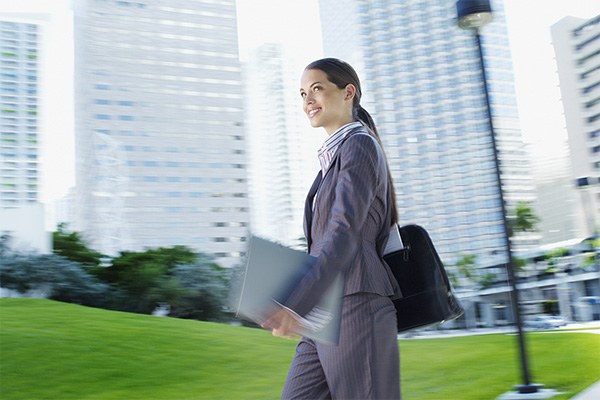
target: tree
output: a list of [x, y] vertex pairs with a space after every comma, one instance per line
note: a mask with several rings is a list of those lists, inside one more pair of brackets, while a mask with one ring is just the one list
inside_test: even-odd
[[10, 249], [10, 243], [12, 239], [9, 233], [4, 233], [0, 235], [0, 257], [4, 256], [5, 254], [9, 254], [11, 250]]
[[219, 266], [212, 257], [202, 254], [197, 254], [185, 246], [151, 249], [141, 252], [122, 252], [119, 257], [113, 259], [109, 267], [101, 267], [94, 261], [99, 253], [88, 250], [78, 234], [66, 232], [63, 224], [59, 229], [57, 242], [68, 245], [60, 247], [73, 257], [88, 261], [87, 267], [57, 254], [42, 255], [34, 253], [26, 254], [13, 252], [8, 245], [10, 238], [6, 235], [0, 237], [0, 280], [2, 287], [26, 294], [36, 291], [37, 295], [56, 300], [130, 312], [151, 313], [158, 305], [169, 304], [172, 316], [203, 320], [220, 321], [228, 317], [226, 306], [229, 289], [230, 271]]
[[135, 252], [125, 251], [111, 261], [110, 266], [96, 270], [97, 276], [105, 282], [119, 289], [125, 297], [118, 306], [119, 310], [145, 313], [151, 313], [160, 303], [175, 303], [180, 295], [180, 286], [178, 282], [173, 276], [173, 270], [179, 265], [194, 263], [198, 256], [190, 249], [184, 246], [176, 246], [172, 248], [161, 248], [151, 249], [141, 252]]
[[478, 282], [484, 290], [485, 289], [491, 286], [496, 278], [496, 277], [495, 273], [488, 272], [479, 277]]
[[228, 315], [225, 309], [227, 301], [231, 271], [221, 267], [210, 257], [205, 255], [199, 255], [197, 260], [194, 264], [179, 265], [173, 269], [173, 277], [177, 279], [182, 289], [182, 295], [175, 304], [171, 305], [171, 315], [175, 317], [201, 320], [216, 321], [224, 320]]
[[[449, 274], [452, 284], [457, 286], [460, 281], [459, 277], [461, 276], [469, 281], [478, 283], [483, 288], [491, 287], [496, 277], [496, 275], [490, 272], [482, 274], [481, 271], [476, 270], [476, 264], [477, 256], [474, 254], [462, 254], [455, 264], [456, 272], [453, 274]], [[476, 271], [478, 275], [475, 277]]]
[[57, 226], [57, 231], [53, 232], [52, 236], [53, 242], [53, 253], [61, 256], [78, 263], [85, 267], [93, 268], [99, 266], [103, 255], [96, 251], [89, 248], [83, 239], [80, 233], [67, 231], [67, 226], [64, 222]]
[[523, 201], [517, 202], [517, 204], [513, 215], [509, 219], [509, 226], [510, 232], [509, 236], [511, 237], [518, 232], [531, 232], [537, 230], [536, 225], [540, 220], [535, 214], [529, 202]]
[[476, 255], [472, 254], [462, 254], [458, 260], [455, 264], [459, 273], [464, 277], [470, 280], [472, 280], [476, 262]]
[[527, 260], [513, 256], [512, 261], [513, 259], [513, 265], [515, 269], [516, 272], [520, 272], [524, 270], [527, 263]]

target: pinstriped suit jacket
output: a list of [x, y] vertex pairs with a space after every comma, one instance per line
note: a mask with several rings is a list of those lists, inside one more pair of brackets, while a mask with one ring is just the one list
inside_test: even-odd
[[289, 296], [280, 302], [304, 317], [311, 310], [324, 292], [338, 275], [342, 273], [345, 283], [344, 295], [362, 292], [374, 293], [384, 296], [399, 296], [399, 288], [388, 266], [383, 262], [382, 255], [391, 227], [391, 206], [388, 201], [387, 167], [382, 149], [373, 137], [369, 135], [365, 127], [359, 127], [350, 132], [338, 149], [324, 177], [320, 171], [306, 199], [304, 228], [311, 256], [317, 257], [314, 265], [309, 266]]

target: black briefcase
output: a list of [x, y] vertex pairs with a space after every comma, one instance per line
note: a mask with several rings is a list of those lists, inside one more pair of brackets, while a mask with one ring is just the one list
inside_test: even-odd
[[389, 266], [401, 289], [402, 297], [394, 301], [397, 313], [397, 320], [398, 332], [440, 323], [458, 318], [463, 314], [463, 310], [453, 292], [446, 272], [439, 256], [427, 231], [419, 225], [408, 225], [398, 227], [403, 247], [384, 255], [384, 259]]

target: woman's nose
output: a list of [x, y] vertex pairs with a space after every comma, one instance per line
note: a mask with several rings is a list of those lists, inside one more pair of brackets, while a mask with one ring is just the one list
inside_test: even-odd
[[310, 94], [306, 94], [306, 97], [305, 95], [304, 100], [305, 104], [310, 104], [314, 102], [314, 100], [313, 96], [309, 93]]

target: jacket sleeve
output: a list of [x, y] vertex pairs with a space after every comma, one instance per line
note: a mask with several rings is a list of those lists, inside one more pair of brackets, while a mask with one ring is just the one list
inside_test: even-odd
[[372, 137], [364, 134], [354, 134], [337, 150], [341, 152], [338, 159], [339, 167], [334, 193], [319, 193], [319, 203], [325, 201], [330, 203], [329, 219], [325, 223], [324, 233], [325, 241], [314, 264], [307, 266], [302, 275], [294, 283], [293, 288], [275, 300], [304, 317], [317, 303], [325, 291], [341, 273], [342, 277], [352, 264], [360, 248], [361, 239], [360, 232], [367, 218], [370, 207], [373, 202], [382, 179], [381, 172], [382, 154], [378, 149], [378, 145]]

